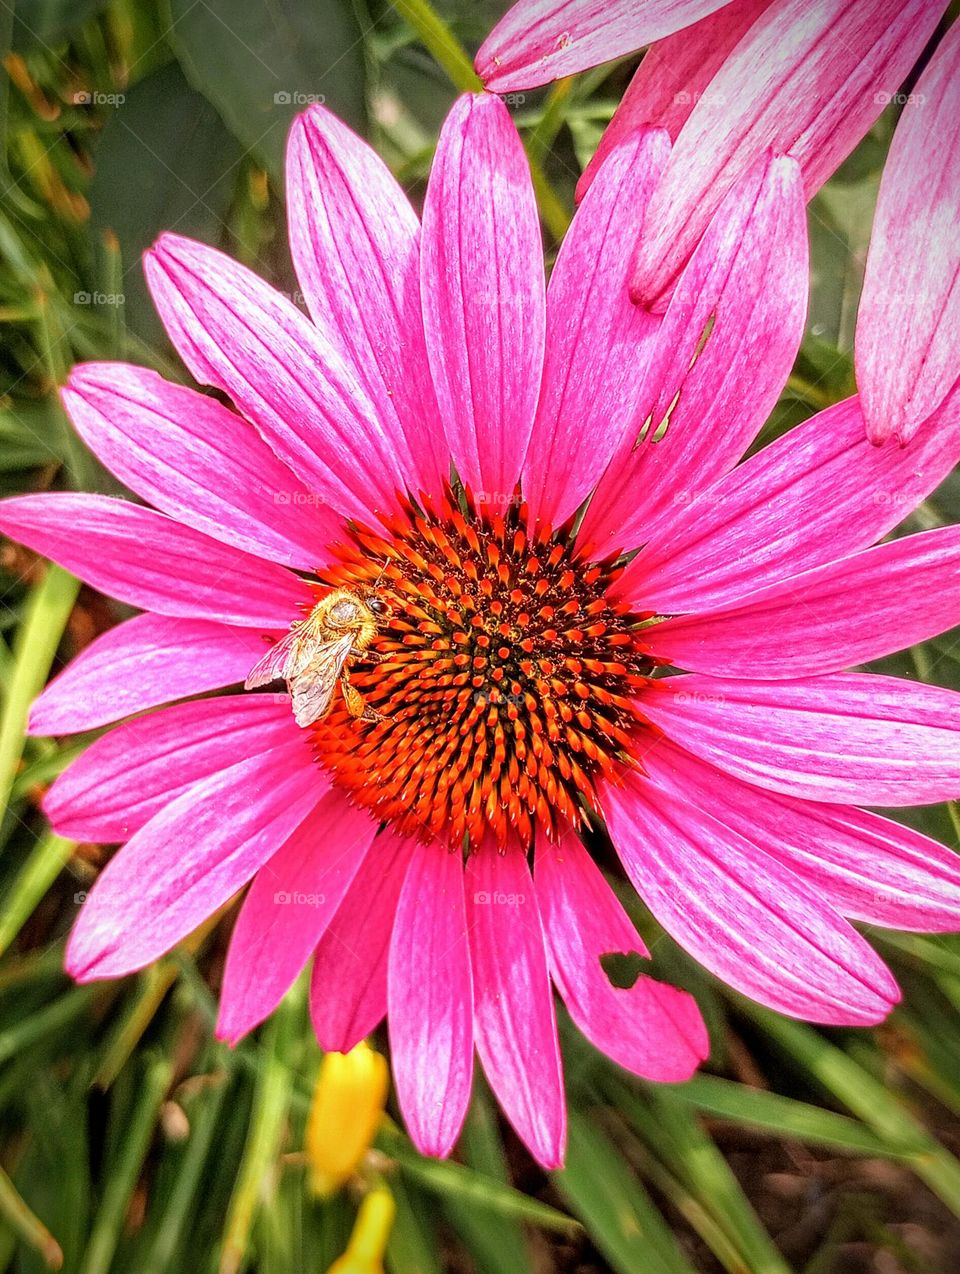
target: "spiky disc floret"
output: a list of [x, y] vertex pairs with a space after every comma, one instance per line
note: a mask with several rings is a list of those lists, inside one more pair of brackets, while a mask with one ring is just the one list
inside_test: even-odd
[[371, 648], [381, 662], [353, 669], [350, 679], [384, 720], [359, 725], [339, 701], [314, 729], [318, 757], [353, 798], [409, 834], [434, 835], [464, 849], [479, 845], [489, 828], [501, 847], [514, 840], [529, 848], [538, 825], [549, 836], [597, 806], [595, 779], [629, 761], [631, 735], [644, 726], [634, 701], [654, 668], [639, 627], [643, 618], [612, 598], [609, 589], [620, 571], [613, 561], [579, 560], [569, 534], [543, 527], [528, 535], [525, 508], [515, 501], [502, 512], [449, 494], [440, 508], [419, 509], [409, 502], [383, 533], [353, 526], [339, 563], [325, 574], [326, 583], [362, 591], [376, 587], [392, 608]]

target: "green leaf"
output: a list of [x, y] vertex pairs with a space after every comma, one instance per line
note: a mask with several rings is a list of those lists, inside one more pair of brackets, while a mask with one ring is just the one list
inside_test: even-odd
[[767, 1131], [779, 1137], [790, 1137], [859, 1154], [900, 1158], [915, 1152], [918, 1148], [916, 1140], [896, 1146], [885, 1140], [856, 1120], [799, 1100], [712, 1076], [700, 1075], [673, 1090], [674, 1095], [703, 1113], [725, 1120]]
[[257, 157], [282, 184], [284, 149], [290, 122], [313, 101], [322, 101], [354, 127], [362, 130], [366, 120], [363, 35], [351, 0], [275, 0], [270, 4], [237, 5], [234, 0], [170, 0], [170, 25], [168, 37], [191, 84], [215, 106], [238, 140]]
[[88, 20], [106, 7], [108, 0], [19, 0], [15, 6], [14, 27], [14, 46], [21, 52], [37, 46], [44, 47], [64, 40]]
[[607, 1137], [584, 1117], [570, 1109], [566, 1168], [553, 1174], [553, 1180], [585, 1226], [592, 1240], [619, 1274], [694, 1274], [684, 1257], [667, 1223], [638, 1179]]
[[443, 1274], [436, 1254], [438, 1243], [431, 1208], [427, 1205], [421, 1193], [398, 1177], [391, 1181], [390, 1185], [397, 1211], [386, 1254], [389, 1274]]
[[51, 398], [35, 401], [14, 401], [0, 413], [0, 471], [7, 472], [61, 462], [63, 456], [55, 449], [60, 440], [60, 426], [58, 406]]
[[[456, 1195], [445, 1198], [445, 1209], [458, 1233], [472, 1253], [481, 1274], [532, 1274], [532, 1267], [521, 1227], [512, 1218], [501, 1217], [496, 1226], [489, 1225], [489, 1220], [471, 1206], [460, 1202]], [[485, 1086], [475, 1082], [475, 1093], [461, 1139], [460, 1150], [470, 1167], [507, 1185], [508, 1179], [507, 1164], [494, 1113]]]
[[[141, 255], [164, 229], [217, 244], [226, 233], [225, 219], [236, 182], [241, 150], [208, 100], [191, 89], [174, 63], [156, 71], [132, 87], [105, 125], [96, 154], [97, 167], [90, 195], [93, 228], [116, 233], [123, 266], [121, 295], [127, 323], [143, 338], [154, 343], [163, 341], [163, 330], [150, 300], [142, 274]], [[116, 295], [80, 293], [83, 312], [96, 313], [118, 303]]]
[[567, 1233], [579, 1230], [578, 1222], [554, 1208], [526, 1196], [522, 1192], [455, 1162], [429, 1159], [418, 1154], [400, 1134], [385, 1127], [376, 1143], [385, 1153], [398, 1162], [402, 1170], [414, 1181], [445, 1199], [453, 1198], [493, 1216], [518, 1218], [550, 1230]]

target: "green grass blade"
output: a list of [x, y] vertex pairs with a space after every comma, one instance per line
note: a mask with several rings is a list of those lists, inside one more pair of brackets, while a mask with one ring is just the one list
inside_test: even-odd
[[902, 1147], [912, 1142], [918, 1147], [908, 1158], [915, 1172], [956, 1215], [960, 1217], [960, 1162], [932, 1137], [890, 1092], [866, 1069], [811, 1028], [744, 1001], [740, 1007], [810, 1075], [893, 1146]]
[[153, 1239], [142, 1259], [141, 1274], [173, 1274], [175, 1267], [173, 1263], [178, 1251], [187, 1246], [185, 1236], [196, 1206], [201, 1175], [215, 1137], [220, 1113], [228, 1085], [224, 1082], [207, 1088], [195, 1098], [188, 1108], [190, 1132], [180, 1160], [174, 1184], [161, 1214], [156, 1220]]
[[290, 1077], [285, 1058], [296, 1006], [292, 997], [287, 997], [263, 1031], [259, 1072], [246, 1143], [228, 1211], [218, 1274], [235, 1274], [243, 1267], [250, 1242], [252, 1226], [263, 1196], [263, 1188], [277, 1161], [288, 1105]]
[[635, 1129], [676, 1178], [685, 1184], [717, 1226], [734, 1246], [751, 1274], [790, 1274], [787, 1265], [757, 1216], [725, 1158], [704, 1130], [687, 1104], [668, 1086], [646, 1086], [647, 1105], [624, 1089], [618, 1101], [619, 1108], [631, 1113]]
[[45, 684], [54, 657], [79, 589], [79, 581], [52, 563], [31, 593], [14, 647], [15, 666], [3, 707], [0, 723], [0, 809], [7, 806], [22, 756], [29, 708]]
[[31, 1211], [20, 1196], [7, 1174], [0, 1167], [0, 1215], [21, 1238], [32, 1248], [37, 1251], [43, 1261], [50, 1269], [59, 1270], [63, 1263], [63, 1253], [59, 1244], [47, 1228]]
[[480, 92], [484, 88], [473, 67], [472, 62], [463, 47], [428, 0], [393, 0], [393, 6], [417, 33], [422, 42], [446, 73], [459, 92]]
[[159, 1109], [173, 1074], [173, 1062], [171, 1058], [152, 1056], [148, 1061], [118, 1155], [106, 1180], [105, 1191], [99, 1207], [78, 1274], [108, 1274], [120, 1240], [127, 1208], [140, 1175], [145, 1157], [156, 1126]]
[[0, 911], [0, 955], [7, 950], [72, 855], [74, 843], [49, 832], [39, 840], [22, 866]]

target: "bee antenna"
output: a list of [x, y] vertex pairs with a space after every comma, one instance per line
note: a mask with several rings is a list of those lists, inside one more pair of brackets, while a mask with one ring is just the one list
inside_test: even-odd
[[389, 564], [389, 560], [388, 558], [383, 561], [379, 574], [371, 586], [371, 590], [375, 590], [381, 582]]

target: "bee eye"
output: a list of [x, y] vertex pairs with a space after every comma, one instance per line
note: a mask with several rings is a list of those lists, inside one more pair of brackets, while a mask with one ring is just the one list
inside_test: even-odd
[[387, 613], [387, 606], [381, 599], [374, 597], [369, 599], [368, 604], [369, 609], [375, 614], [381, 615]]

